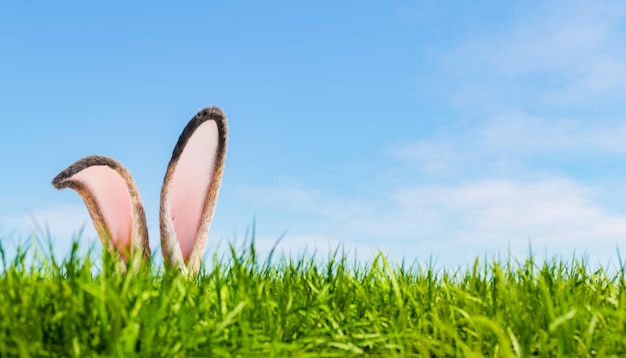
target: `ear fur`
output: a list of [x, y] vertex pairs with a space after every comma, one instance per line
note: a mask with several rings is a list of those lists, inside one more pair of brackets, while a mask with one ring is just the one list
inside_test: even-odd
[[194, 272], [198, 270], [214, 211], [223, 173], [227, 141], [227, 126], [225, 114], [217, 107], [208, 107], [198, 112], [188, 123], [181, 134], [175, 147], [165, 175], [161, 192], [160, 219], [160, 226], [162, 253], [166, 264]]
[[[186, 125], [175, 146], [162, 184], [160, 206], [160, 227], [162, 252], [166, 266], [175, 267], [185, 272], [197, 272], [214, 212], [223, 173], [227, 142], [227, 121], [223, 112], [217, 107], [208, 107], [198, 112]], [[53, 178], [52, 185], [57, 189], [69, 188], [76, 191], [83, 199], [103, 245], [111, 252], [118, 252], [126, 262], [135, 254], [140, 253], [145, 261], [150, 261], [150, 252], [148, 234], [144, 209], [137, 189], [131, 175], [123, 165], [110, 157], [93, 155], [78, 160]]]
[[78, 160], [60, 173], [53, 179], [52, 184], [56, 189], [70, 188], [76, 191], [84, 201], [94, 225], [103, 244], [111, 252], [117, 251], [126, 261], [135, 253], [140, 253], [145, 260], [149, 260], [150, 254], [148, 234], [144, 209], [138, 192], [132, 177], [125, 167], [112, 158], [97, 155], [93, 155]]

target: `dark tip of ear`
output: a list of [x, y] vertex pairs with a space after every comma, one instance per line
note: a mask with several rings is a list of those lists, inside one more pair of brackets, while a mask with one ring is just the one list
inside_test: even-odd
[[189, 139], [196, 129], [203, 123], [207, 121], [213, 120], [217, 125], [219, 133], [219, 151], [223, 152], [225, 146], [227, 129], [226, 122], [226, 118], [222, 110], [217, 107], [206, 107], [198, 112], [187, 124], [183, 130], [174, 148], [170, 162], [171, 163], [177, 161]]
[[62, 189], [61, 185], [60, 185], [63, 179], [61, 176], [62, 173], [59, 173], [53, 178], [51, 184], [52, 184], [54, 188], [58, 189]]
[[197, 117], [203, 117], [207, 116], [212, 117], [223, 117], [225, 116], [223, 112], [219, 107], [214, 106], [210, 106], [203, 109], [198, 112]]
[[112, 158], [104, 156], [98, 155], [91, 155], [78, 160], [54, 177], [52, 181], [52, 185], [57, 189], [65, 189], [68, 185], [65, 181], [81, 171], [89, 167], [96, 165], [105, 165], [115, 169], [119, 166], [118, 162]]

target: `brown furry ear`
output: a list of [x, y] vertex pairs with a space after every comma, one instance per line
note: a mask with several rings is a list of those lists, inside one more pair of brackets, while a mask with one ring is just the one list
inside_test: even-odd
[[120, 163], [109, 157], [93, 155], [83, 158], [77, 161], [60, 173], [53, 179], [52, 184], [56, 189], [72, 188], [83, 198], [94, 225], [103, 244], [109, 251], [113, 252], [117, 251], [126, 261], [137, 252], [143, 255], [144, 259], [149, 260], [150, 254], [148, 235], [144, 210], [138, 191], [130, 174]]
[[172, 265], [184, 270], [197, 271], [206, 242], [217, 199], [224, 167], [227, 139], [227, 127], [226, 118], [220, 108], [210, 107], [200, 111], [188, 123], [181, 134], [175, 147], [165, 175], [161, 192], [160, 225], [162, 252], [166, 264]]

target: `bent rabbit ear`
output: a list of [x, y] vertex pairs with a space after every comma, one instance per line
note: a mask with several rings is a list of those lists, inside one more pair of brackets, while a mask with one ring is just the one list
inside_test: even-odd
[[222, 178], [227, 141], [227, 126], [225, 116], [219, 108], [209, 107], [200, 111], [188, 123], [181, 134], [175, 147], [165, 175], [161, 192], [160, 223], [162, 251], [165, 262], [185, 271], [197, 272], [206, 242]]
[[117, 251], [126, 260], [138, 250], [147, 261], [150, 257], [149, 242], [144, 209], [138, 191], [130, 174], [120, 163], [109, 157], [93, 155], [80, 159], [58, 174], [52, 181], [52, 185], [57, 189], [71, 188], [79, 194], [85, 203], [97, 232], [104, 246], [111, 252]]

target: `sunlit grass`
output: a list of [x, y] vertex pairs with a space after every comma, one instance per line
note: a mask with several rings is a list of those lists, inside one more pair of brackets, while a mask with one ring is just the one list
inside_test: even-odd
[[143, 357], [202, 356], [339, 356], [362, 355], [376, 357], [411, 356], [450, 357], [577, 356], [626, 356], [626, 283], [623, 270], [610, 274], [601, 269], [592, 271], [583, 259], [545, 261], [537, 264], [532, 257], [524, 262], [506, 261], [476, 262], [470, 269], [436, 270], [429, 266], [394, 264], [380, 254], [369, 264], [350, 261], [339, 250], [322, 264], [320, 258], [280, 259], [258, 258], [253, 244], [238, 250], [232, 247], [229, 256], [212, 260], [198, 275], [190, 277], [164, 272], [156, 266], [122, 272], [109, 256], [95, 259], [91, 254], [80, 254], [75, 243], [70, 254], [60, 260], [51, 255], [35, 255], [32, 249], [19, 248], [14, 256], [8, 257], [0, 244], [0, 357], [21, 356], [139, 356]]

